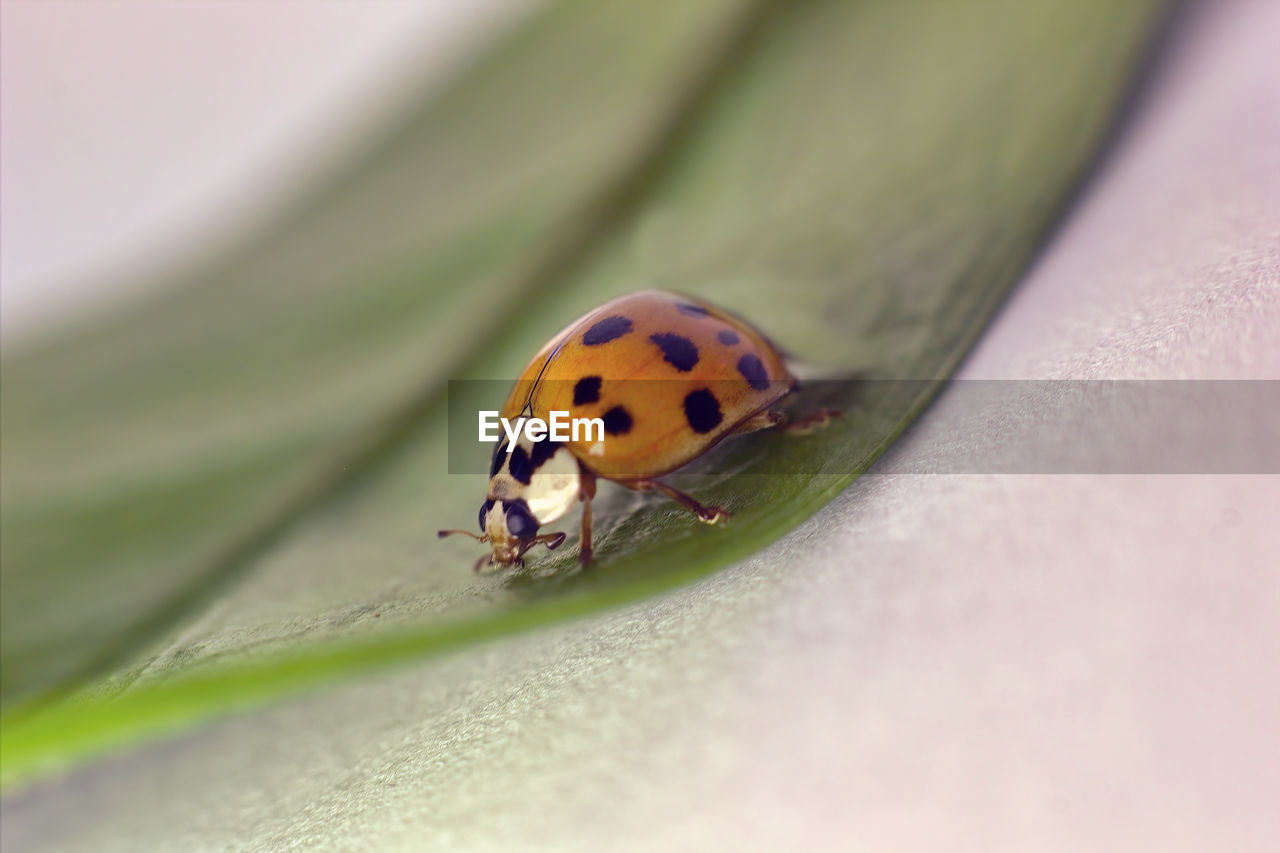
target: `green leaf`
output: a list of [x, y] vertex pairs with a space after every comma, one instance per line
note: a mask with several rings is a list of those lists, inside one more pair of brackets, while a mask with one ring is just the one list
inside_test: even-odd
[[[326, 681], [633, 600], [710, 572], [776, 539], [840, 491], [895, 439], [953, 370], [1034, 252], [1099, 148], [1163, 6], [1158, 0], [973, 0], [766, 3], [720, 0], [694, 4], [560, 4], [540, 14], [436, 98], [425, 103], [333, 182], [294, 203], [261, 238], [113, 317], [5, 361], [3, 423], [3, 781]], [[617, 491], [599, 502], [596, 569], [578, 573], [570, 546], [526, 573], [473, 577], [474, 543], [435, 540], [435, 528], [471, 524], [485, 478], [446, 473], [446, 382], [453, 378], [510, 378], [564, 322], [610, 297], [652, 286], [699, 294], [751, 319], [802, 361], [928, 382], [845, 386], [845, 417], [807, 438], [760, 434], [728, 444], [675, 481], [735, 512], [730, 527], [706, 529], [666, 503]]]

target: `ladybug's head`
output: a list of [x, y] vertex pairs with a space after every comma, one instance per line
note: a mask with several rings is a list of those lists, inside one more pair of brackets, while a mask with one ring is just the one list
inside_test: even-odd
[[491, 546], [491, 553], [480, 558], [475, 567], [477, 572], [486, 565], [505, 567], [523, 564], [523, 554], [535, 545], [544, 544], [550, 549], [558, 547], [567, 536], [563, 533], [537, 535], [538, 523], [524, 500], [520, 499], [497, 500], [489, 498], [480, 506], [479, 523], [483, 535], [478, 536], [462, 530], [440, 530], [438, 536], [443, 537], [455, 534], [467, 535]]

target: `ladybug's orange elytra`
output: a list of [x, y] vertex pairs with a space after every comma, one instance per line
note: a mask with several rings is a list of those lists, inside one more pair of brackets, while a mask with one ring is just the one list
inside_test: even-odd
[[704, 522], [713, 523], [729, 515], [723, 508], [704, 506], [690, 496], [654, 479], [699, 457], [725, 437], [779, 424], [784, 418], [770, 408], [797, 386], [780, 353], [762, 334], [742, 320], [698, 299], [660, 291], [641, 291], [612, 301], [575, 320], [545, 346], [522, 372], [504, 406], [501, 416], [548, 418], [553, 410], [603, 421], [605, 435], [564, 442], [532, 441], [522, 435], [510, 452], [504, 440], [495, 449], [488, 494], [480, 511], [481, 541], [490, 543], [492, 552], [477, 564], [511, 565], [522, 562], [523, 553], [538, 543], [554, 549], [565, 539], [564, 533], [537, 535], [538, 528], [561, 517], [580, 499], [584, 504], [580, 561], [591, 561], [591, 506], [598, 477], [641, 491], [660, 491], [692, 511]]

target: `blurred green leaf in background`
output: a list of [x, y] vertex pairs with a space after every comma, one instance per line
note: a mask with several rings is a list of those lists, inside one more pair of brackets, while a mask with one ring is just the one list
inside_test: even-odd
[[[811, 0], [804, 2], [711, 1], [696, 3], [559, 3], [539, 12], [437, 96], [422, 102], [340, 174], [295, 202], [277, 224], [216, 263], [192, 271], [148, 301], [4, 359], [2, 614], [4, 782], [289, 691], [639, 598], [707, 573], [774, 540], [836, 495], [893, 441], [955, 367], [1033, 255], [1100, 148], [1165, 7], [1159, 0]], [[436, 527], [471, 525], [484, 488], [482, 458], [473, 477], [446, 474], [446, 382], [462, 378], [510, 379], [565, 321], [611, 297], [648, 286], [695, 293], [753, 320], [784, 348], [814, 365], [931, 381], [910, 397], [872, 390], [843, 402], [851, 415], [803, 441], [764, 433], [727, 446], [702, 465], [697, 492], [734, 510], [732, 526], [709, 530], [662, 501], [606, 493], [597, 522], [597, 568], [579, 574], [571, 545], [523, 575], [473, 576], [474, 543], [436, 541]], [[761, 475], [763, 458], [790, 474]]]

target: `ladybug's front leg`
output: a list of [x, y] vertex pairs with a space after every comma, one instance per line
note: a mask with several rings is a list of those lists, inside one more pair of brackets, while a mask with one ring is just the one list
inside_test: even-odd
[[655, 480], [633, 480], [622, 483], [629, 488], [639, 491], [647, 492], [657, 490], [676, 501], [697, 515], [699, 519], [705, 523], [714, 524], [730, 516], [730, 512], [721, 507], [703, 505], [691, 496], [662, 482]]
[[582, 524], [581, 529], [579, 563], [585, 566], [590, 563], [593, 557], [592, 534], [592, 506], [591, 502], [595, 495], [596, 489], [596, 480], [595, 475], [580, 466], [580, 491], [579, 498], [583, 503]]

